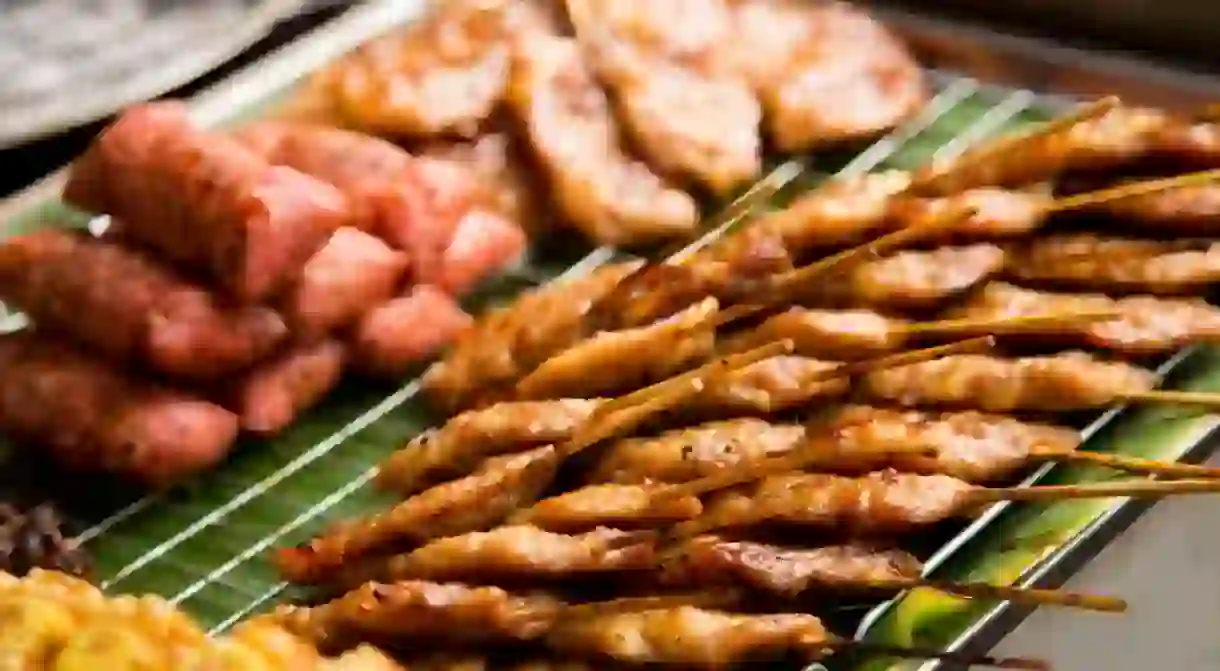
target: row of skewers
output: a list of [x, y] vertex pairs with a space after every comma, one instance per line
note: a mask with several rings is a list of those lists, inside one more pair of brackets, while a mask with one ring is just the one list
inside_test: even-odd
[[[834, 638], [809, 611], [826, 594], [870, 595], [925, 586], [965, 596], [1106, 610], [1123, 610], [1120, 599], [1000, 586], [932, 583], [902, 540], [1000, 501], [1220, 492], [1217, 470], [1080, 450], [1080, 432], [1051, 417], [1130, 403], [1220, 404], [1214, 395], [1163, 390], [1141, 360], [1214, 339], [1217, 310], [1195, 294], [1207, 288], [1206, 243], [1179, 243], [1082, 233], [1039, 235], [1051, 212], [1088, 211], [1210, 186], [1215, 172], [1149, 180], [1056, 197], [983, 163], [984, 149], [934, 173], [869, 175], [856, 182], [833, 182], [776, 213], [762, 215], [705, 248], [686, 251], [668, 262], [610, 265], [558, 286], [540, 289], [482, 317], [424, 377], [428, 400], [454, 416], [386, 459], [376, 483], [402, 499], [383, 512], [335, 524], [308, 543], [278, 551], [274, 562], [285, 579], [338, 597], [317, 605], [285, 607], [277, 616], [296, 632], [337, 648], [363, 639], [401, 645], [476, 643], [625, 665], [662, 663], [711, 669], [792, 652], [811, 658], [868, 644]], [[1071, 145], [1133, 112], [1106, 100], [1021, 139], [996, 142], [1006, 157], [1046, 146], [1059, 161], [1033, 179], [1049, 180], [1096, 165], [1096, 147], [1085, 147], [1071, 163]], [[1138, 478], [1095, 485], [1004, 487], [1031, 464], [1047, 460], [1088, 462], [1169, 481]], [[947, 262], [962, 239], [996, 243], [990, 264]], [[903, 183], [866, 209], [842, 207], [882, 180]], [[877, 301], [887, 283], [933, 301]], [[974, 180], [966, 191], [928, 187], [964, 173]], [[1117, 296], [1093, 292], [1109, 285], [1107, 273], [1123, 279]], [[965, 660], [1030, 669], [1032, 660]], [[870, 650], [875, 653], [937, 657], [934, 651]], [[553, 615], [556, 599], [582, 616]], [[604, 591], [626, 598], [582, 604]], [[833, 243], [800, 242], [835, 233]], [[545, 588], [549, 606], [530, 600]]]

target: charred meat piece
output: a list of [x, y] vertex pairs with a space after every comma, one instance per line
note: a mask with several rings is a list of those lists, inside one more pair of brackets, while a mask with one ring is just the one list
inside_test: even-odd
[[784, 614], [746, 615], [707, 610], [689, 606], [670, 609], [611, 614], [594, 617], [558, 621], [546, 637], [547, 645], [557, 651], [584, 656], [603, 657], [634, 664], [667, 664], [698, 669], [726, 669], [745, 662], [775, 660], [796, 651], [816, 655], [830, 640], [820, 621], [812, 615]]
[[[713, 317], [717, 314], [718, 304], [715, 299], [708, 299], [673, 316], [650, 325], [627, 330], [597, 333], [548, 359], [519, 381], [515, 389], [516, 398], [537, 399], [609, 395], [641, 388], [681, 372], [706, 359], [713, 353], [715, 342]], [[592, 376], [589, 371], [600, 371]]]
[[715, 421], [693, 427], [669, 431], [655, 437], [622, 439], [611, 444], [600, 458], [590, 478], [595, 482], [637, 483], [654, 482], [683, 482], [698, 479], [742, 465], [788, 454], [805, 443], [805, 427], [793, 424], [773, 424], [759, 419], [743, 418], [735, 420]]
[[663, 582], [676, 586], [744, 586], [785, 598], [795, 598], [813, 590], [867, 591], [870, 586], [920, 578], [923, 564], [914, 556], [901, 550], [882, 550], [862, 544], [805, 548], [792, 548], [754, 542], [728, 541], [712, 536], [701, 536], [683, 542], [679, 556], [663, 568]]
[[818, 398], [838, 396], [848, 391], [849, 381], [842, 379], [825, 379], [826, 373], [842, 363], [797, 356], [776, 356], [731, 372], [722, 378], [711, 381], [706, 389], [686, 404], [697, 414], [720, 415], [726, 414], [770, 414], [801, 407]]
[[511, 66], [513, 41], [520, 31], [532, 30], [537, 17], [522, 3], [461, 0], [434, 6], [422, 20], [367, 43], [328, 66], [331, 80], [330, 89], [345, 124], [372, 134], [419, 138], [448, 135], [473, 136], [503, 100]]
[[487, 529], [498, 524], [524, 500], [533, 500], [549, 482], [551, 470], [543, 467], [554, 462], [555, 450], [548, 446], [528, 452], [489, 459], [479, 470], [467, 477], [438, 485], [399, 503], [387, 510], [363, 519], [339, 522], [311, 541], [296, 547], [282, 549], [275, 555], [275, 564], [285, 579], [295, 583], [310, 584], [326, 582], [347, 563], [387, 549], [393, 550], [406, 544], [426, 542], [431, 539]]
[[809, 4], [792, 0], [762, 0], [755, 2], [739, 2], [734, 24], [734, 38], [727, 47], [729, 64], [753, 82], [761, 98], [771, 139], [781, 151], [791, 152], [812, 150], [872, 138], [902, 123], [924, 104], [930, 95], [922, 69], [896, 37], [866, 13], [843, 2]]
[[1103, 237], [1091, 234], [1047, 236], [1016, 246], [1009, 251], [1006, 274], [1020, 281], [1056, 287], [1127, 293], [1147, 293], [1159, 295], [1178, 295], [1198, 292], [1220, 281], [1220, 243], [1188, 240], [1164, 241]]
[[849, 270], [841, 280], [833, 279], [821, 285], [802, 289], [801, 298], [817, 303], [825, 302], [857, 306], [863, 305], [880, 309], [930, 309], [961, 295], [1000, 272], [1004, 268], [1005, 254], [1002, 248], [989, 244], [977, 244], [963, 247], [941, 247], [930, 251], [914, 250], [902, 251], [888, 257], [861, 264]]
[[870, 397], [906, 406], [929, 405], [977, 409], [989, 412], [1059, 412], [1102, 408], [1119, 403], [1125, 394], [1149, 391], [1156, 386], [1156, 377], [1151, 371], [1124, 363], [1099, 360], [1082, 352], [1067, 352], [1062, 354], [1009, 359], [980, 355], [957, 355], [926, 362], [870, 373], [864, 377], [864, 387]]
[[618, 282], [636, 269], [637, 264], [616, 264], [600, 268], [588, 275], [568, 281], [562, 281], [521, 295], [509, 305], [491, 310], [480, 317], [473, 327], [463, 334], [444, 358], [430, 369], [423, 380], [428, 401], [450, 413], [470, 408], [489, 392], [502, 391], [549, 358], [586, 337], [586, 316], [598, 300], [614, 289]]
[[660, 4], [643, 0], [574, 0], [579, 10], [577, 31], [590, 57], [593, 70], [610, 90], [621, 123], [645, 158], [661, 173], [703, 185], [720, 196], [758, 177], [762, 168], [760, 128], [763, 110], [748, 80], [739, 73], [731, 72], [717, 63], [716, 53], [732, 35], [732, 14], [726, 0], [678, 0]]
[[655, 538], [648, 532], [629, 532], [600, 527], [579, 535], [565, 535], [526, 525], [500, 527], [486, 532], [475, 532], [436, 540], [407, 554], [369, 560], [344, 569], [338, 582], [351, 588], [370, 580], [389, 583], [410, 580], [453, 581], [500, 584], [505, 581], [517, 584], [542, 582], [650, 569], [655, 565]]
[[486, 458], [568, 440], [603, 401], [596, 399], [557, 399], [544, 401], [502, 402], [483, 409], [470, 410], [456, 415], [439, 428], [428, 430], [394, 453], [380, 467], [376, 482], [384, 488], [408, 495], [445, 478], [465, 475], [474, 470]]
[[653, 501], [659, 487], [645, 484], [597, 484], [583, 487], [540, 501], [513, 518], [513, 522], [526, 523], [556, 532], [571, 533], [591, 530], [602, 526], [639, 529], [656, 528], [697, 517], [704, 510], [697, 496], [677, 496]]
[[[850, 405], [836, 410], [810, 427], [810, 433], [832, 435], [843, 451], [850, 453], [867, 450], [885, 452], [890, 465], [900, 471], [927, 474], [944, 474], [976, 483], [987, 483], [1002, 480], [1028, 464], [1031, 456], [1038, 452], [1066, 453], [1075, 449], [1081, 442], [1080, 434], [1071, 428], [1023, 421], [1006, 416], [971, 411], [934, 413]], [[910, 452], [897, 452], [886, 448], [924, 446], [932, 450], [932, 455]]]
[[577, 42], [556, 36], [528, 39], [516, 55], [509, 96], [510, 106], [524, 128], [530, 146], [546, 172], [554, 198], [565, 219], [590, 238], [602, 244], [623, 245], [652, 243], [689, 237], [695, 232], [699, 216], [697, 205], [689, 195], [666, 184], [645, 163], [627, 154], [608, 99], [587, 68]]
[[198, 380], [217, 379], [244, 369], [272, 352], [288, 336], [288, 327], [280, 316], [268, 308], [231, 306], [140, 253], [108, 241], [58, 230], [47, 230], [14, 237], [0, 244], [0, 297], [27, 313], [41, 328], [64, 334], [104, 355], [125, 363], [141, 363], [164, 374]]
[[0, 504], [0, 571], [15, 577], [23, 577], [36, 568], [51, 570], [75, 576], [85, 576], [88, 572], [92, 561], [85, 549], [75, 540], [68, 535], [62, 517], [52, 504], [45, 503], [24, 510], [8, 504]]
[[1141, 356], [1170, 352], [1189, 344], [1215, 342], [1220, 335], [1220, 310], [1201, 299], [1174, 299], [1143, 295], [1135, 295], [1116, 299], [1100, 294], [1061, 294], [1025, 289], [1004, 283], [991, 283], [952, 313], [967, 318], [992, 319], [1025, 315], [1061, 313], [1068, 314], [1091, 311], [1115, 311], [1120, 316], [1108, 321], [1077, 322], [1047, 327], [1046, 332], [1033, 334], [1047, 339], [1081, 343], [1126, 355]]

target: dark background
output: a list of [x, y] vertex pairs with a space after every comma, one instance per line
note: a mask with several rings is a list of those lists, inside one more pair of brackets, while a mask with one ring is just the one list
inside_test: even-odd
[[[867, 4], [911, 8], [963, 20], [997, 25], [1009, 32], [1048, 37], [1083, 48], [1132, 52], [1145, 58], [1168, 61], [1187, 69], [1220, 71], [1220, 50], [1214, 49], [1214, 36], [1220, 29], [1220, 3], [1173, 0], [1012, 0], [1001, 2], [980, 2], [976, 0], [877, 0]], [[0, 196], [11, 193], [66, 164], [106, 122], [100, 122], [14, 149], [0, 151]], [[309, 11], [277, 26], [272, 33], [236, 59], [199, 80], [167, 95], [185, 97], [206, 87], [322, 23], [337, 17], [354, 3], [331, 1], [312, 3]]]

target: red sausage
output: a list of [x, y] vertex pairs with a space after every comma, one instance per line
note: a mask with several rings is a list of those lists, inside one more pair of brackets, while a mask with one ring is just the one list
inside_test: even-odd
[[432, 357], [472, 324], [472, 318], [444, 291], [428, 285], [418, 285], [407, 295], [392, 300], [366, 314], [358, 326], [352, 344], [355, 363], [364, 372], [381, 378], [396, 379], [405, 375], [417, 364]]
[[107, 213], [123, 221], [122, 236], [158, 252], [174, 263], [207, 274], [239, 301], [253, 303], [269, 299], [296, 279], [303, 265], [347, 216], [347, 199], [332, 186], [288, 167], [272, 165], [228, 136], [201, 131], [190, 124], [184, 105], [172, 101], [139, 105], [123, 113], [90, 147], [71, 169], [64, 197], [67, 202], [91, 211]]
[[289, 334], [282, 317], [268, 308], [228, 306], [216, 300], [211, 293], [186, 281], [139, 252], [83, 234], [56, 230], [46, 230], [9, 239], [0, 245], [0, 298], [25, 312], [41, 327], [61, 334], [121, 362], [141, 362], [164, 374], [194, 379], [214, 379], [242, 370], [268, 354]]
[[461, 218], [447, 247], [442, 254], [440, 274], [437, 284], [454, 296], [464, 296], [478, 285], [519, 260], [526, 247], [525, 233], [515, 223], [497, 214], [481, 209], [472, 209]]
[[167, 484], [216, 465], [229, 453], [237, 437], [238, 425], [236, 415], [210, 402], [131, 377], [66, 344], [50, 340], [46, 334], [17, 333], [0, 338], [0, 429], [19, 440], [46, 447], [56, 459], [73, 468], [110, 472], [154, 484]]
[[353, 323], [369, 310], [392, 297], [407, 267], [407, 255], [391, 248], [378, 238], [351, 227], [341, 227], [332, 237], [329, 242], [310, 259], [293, 291], [289, 292], [283, 307], [299, 338], [312, 340], [334, 332]]
[[235, 404], [243, 429], [263, 435], [274, 435], [286, 428], [302, 413], [320, 402], [340, 381], [346, 359], [344, 345], [335, 341], [323, 341], [318, 343], [292, 349], [282, 356], [255, 369], [238, 385], [235, 394]]
[[468, 210], [476, 195], [476, 186], [472, 173], [453, 163], [427, 159], [417, 159], [390, 142], [356, 132], [305, 123], [270, 121], [250, 125], [237, 132], [235, 137], [248, 148], [272, 163], [291, 167], [334, 185], [347, 195], [353, 213], [352, 224], [379, 237], [410, 255], [415, 282], [434, 280], [439, 271], [441, 254], [450, 240], [459, 217]]

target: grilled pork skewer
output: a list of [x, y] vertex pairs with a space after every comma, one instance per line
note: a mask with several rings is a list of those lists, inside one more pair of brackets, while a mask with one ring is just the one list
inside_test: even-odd
[[504, 643], [539, 639], [563, 619], [583, 619], [599, 615], [631, 612], [644, 608], [664, 608], [676, 604], [716, 600], [696, 597], [650, 597], [571, 605], [549, 596], [536, 594], [514, 594], [496, 587], [476, 587], [458, 583], [439, 583], [423, 581], [406, 581], [390, 584], [370, 582], [334, 600], [315, 607], [281, 607], [273, 617], [274, 621], [289, 631], [324, 648], [342, 645], [352, 640], [370, 639], [400, 643], [445, 641], [466, 643]]
[[406, 543], [421, 543], [431, 539], [485, 530], [499, 523], [516, 510], [531, 505], [553, 481], [563, 460], [600, 441], [631, 431], [650, 416], [681, 404], [705, 385], [706, 381], [733, 369], [790, 348], [790, 343], [778, 343], [741, 355], [722, 359], [679, 377], [601, 404], [603, 414], [592, 417], [567, 441], [518, 454], [490, 458], [472, 475], [440, 484], [404, 500], [388, 510], [365, 518], [336, 524], [316, 538], [297, 547], [280, 549], [275, 558], [276, 567], [288, 581], [301, 583], [320, 583], [349, 561]]
[[1102, 361], [1082, 352], [1073, 351], [1054, 355], [1008, 359], [982, 355], [955, 356], [877, 372], [865, 376], [863, 386], [868, 396], [906, 406], [926, 405], [971, 408], [989, 412], [1058, 412], [1102, 408], [1128, 400], [1144, 398], [1154, 390], [1157, 380], [1152, 372], [1126, 363]]
[[579, 45], [572, 39], [537, 34], [522, 42], [516, 52], [508, 95], [509, 106], [525, 130], [525, 135], [548, 178], [558, 206], [567, 221], [596, 242], [618, 246], [687, 238], [695, 233], [698, 222], [698, 207], [691, 196], [668, 185], [642, 162], [629, 155], [620, 138], [621, 131], [613, 116], [610, 103], [584, 62]]
[[798, 355], [846, 360], [874, 357], [902, 349], [917, 337], [942, 337], [966, 334], [986, 334], [1001, 335], [1028, 332], [1044, 332], [1049, 328], [1106, 320], [1119, 315], [1115, 310], [1068, 313], [1049, 313], [974, 319], [954, 319], [926, 322], [915, 322], [886, 316], [872, 310], [823, 310], [800, 307], [794, 307], [767, 319], [764, 323], [748, 332], [732, 337], [720, 345], [721, 351], [743, 351], [763, 342], [784, 338], [792, 340]]
[[696, 495], [669, 495], [662, 500], [657, 496], [662, 490], [660, 486], [648, 484], [622, 484], [608, 483], [590, 485], [545, 499], [513, 515], [509, 521], [513, 524], [529, 524], [551, 531], [566, 533], [580, 533], [603, 526], [631, 529], [647, 529], [660, 527], [697, 518], [703, 511], [702, 503]]
[[1217, 222], [1220, 217], [1220, 186], [1213, 183], [1189, 187], [1179, 188], [1164, 192], [1147, 194], [1113, 201], [1094, 209], [1100, 214], [1119, 219], [1125, 227], [1160, 233], [1212, 236], [1217, 233]]
[[487, 312], [452, 347], [442, 360], [431, 366], [423, 378], [424, 392], [432, 404], [449, 413], [473, 407], [482, 394], [499, 390], [513, 383], [551, 356], [586, 337], [584, 317], [600, 298], [615, 288], [622, 279], [637, 269], [640, 264], [613, 264], [599, 268], [588, 275], [556, 283], [525, 293], [510, 305]]
[[369, 559], [343, 568], [334, 583], [351, 589], [368, 581], [390, 583], [412, 580], [526, 584], [650, 569], [655, 566], [655, 534], [651, 532], [630, 532], [601, 527], [580, 535], [565, 535], [526, 525], [500, 527], [486, 532], [476, 532], [435, 540], [409, 553]]
[[[599, 396], [634, 389], [669, 377], [710, 356], [715, 348], [715, 329], [719, 306], [715, 298], [709, 298], [675, 315], [648, 326], [612, 332], [602, 332], [582, 341], [546, 360], [517, 383], [514, 393], [517, 398], [525, 400], [564, 397]], [[590, 370], [601, 371], [595, 375], [589, 375]]]
[[1207, 240], [1185, 240], [1163, 241], [1103, 237], [1091, 234], [1046, 236], [1009, 249], [1005, 274], [1019, 281], [1058, 288], [1161, 295], [1177, 295], [1203, 292], [1209, 285], [1220, 282], [1220, 243]]
[[466, 411], [452, 418], [441, 427], [426, 431], [395, 452], [381, 464], [375, 482], [382, 488], [408, 496], [446, 478], [462, 476], [474, 471], [484, 459], [544, 444], [561, 442], [570, 438], [601, 404], [600, 399], [557, 399], [548, 401], [502, 402], [483, 409]]
[[864, 306], [886, 309], [928, 309], [959, 296], [1000, 272], [1004, 266], [1005, 255], [1002, 248], [990, 244], [978, 244], [961, 247], [943, 247], [928, 251], [911, 250], [899, 252], [891, 256], [859, 264], [844, 274], [798, 294], [798, 301], [822, 304]]
[[979, 583], [944, 583], [922, 578], [922, 563], [914, 556], [900, 550], [880, 550], [860, 544], [811, 548], [791, 548], [754, 542], [728, 541], [712, 536], [700, 536], [679, 544], [663, 567], [662, 582], [672, 586], [744, 586], [787, 599], [796, 599], [812, 591], [846, 591], [853, 592], [898, 591], [920, 587], [976, 598], [990, 598], [1030, 604], [1072, 607], [1102, 612], [1124, 612], [1128, 606], [1122, 599], [1067, 593], [1050, 590], [1016, 588]]
[[887, 469], [857, 478], [825, 474], [795, 474], [770, 476], [751, 486], [722, 493], [711, 502], [699, 519], [677, 525], [672, 532], [673, 539], [690, 538], [716, 529], [739, 528], [769, 523], [810, 526], [862, 536], [907, 533], [950, 519], [967, 516], [982, 506], [1003, 500], [1046, 501], [1076, 498], [1141, 497], [1157, 498], [1176, 494], [1220, 492], [1220, 480], [1208, 479], [1161, 482], [1141, 479], [1118, 483], [1000, 488], [980, 487], [949, 476], [904, 474]]
[[568, 0], [568, 13], [595, 72], [611, 93], [619, 119], [643, 156], [661, 173], [699, 183], [720, 195], [757, 178], [762, 169], [760, 126], [763, 111], [747, 80], [715, 63], [717, 52], [732, 35], [731, 9], [724, 0], [684, 0], [660, 5], [644, 1]]
[[1116, 299], [1100, 294], [1073, 294], [1044, 292], [1020, 288], [1006, 283], [991, 283], [951, 312], [952, 317], [987, 320], [1062, 311], [1109, 311], [1118, 315], [1114, 319], [1090, 322], [1070, 322], [1041, 329], [1031, 328], [1025, 333], [1059, 341], [1074, 342], [1136, 357], [1169, 353], [1187, 345], [1220, 341], [1220, 310], [1201, 299], [1173, 299], [1142, 295], [1135, 295]]
[[697, 669], [725, 669], [749, 662], [767, 661], [796, 652], [815, 660], [834, 650], [856, 649], [886, 656], [947, 659], [959, 665], [1044, 670], [1047, 666], [1033, 660], [988, 658], [933, 651], [898, 648], [842, 639], [829, 633], [818, 618], [804, 614], [735, 614], [688, 606], [674, 608], [618, 613], [582, 618], [567, 618], [555, 622], [546, 635], [546, 643], [549, 648], [563, 653], [606, 658], [634, 664], [668, 664]]

